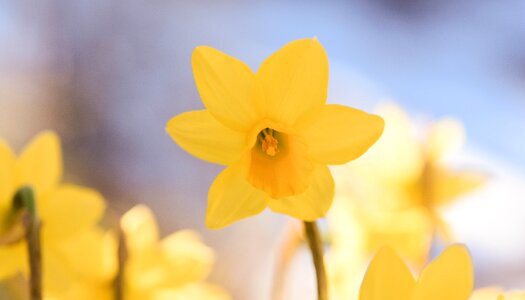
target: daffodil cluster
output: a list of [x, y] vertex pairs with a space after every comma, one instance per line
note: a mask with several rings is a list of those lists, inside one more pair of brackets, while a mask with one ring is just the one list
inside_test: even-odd
[[11, 285], [25, 286], [28, 276], [28, 257], [25, 237], [13, 206], [13, 199], [20, 188], [29, 187], [33, 190], [37, 216], [41, 224], [41, 237], [43, 285], [42, 292], [44, 300], [71, 300], [114, 299], [117, 287], [115, 283], [117, 275], [122, 276], [122, 300], [145, 299], [157, 300], [168, 299], [229, 300], [229, 296], [222, 288], [204, 282], [213, 265], [214, 257], [213, 251], [202, 243], [194, 232], [188, 230], [175, 233], [159, 241], [157, 225], [150, 210], [144, 206], [135, 207], [122, 217], [121, 226], [125, 242], [122, 246], [126, 255], [121, 262], [118, 255], [119, 241], [117, 231], [104, 229], [98, 224], [105, 211], [105, 203], [101, 195], [94, 190], [74, 185], [61, 183], [62, 171], [62, 160], [59, 138], [53, 132], [44, 132], [35, 137], [17, 158], [5, 142], [0, 142], [0, 296], [12, 299], [25, 298], [25, 289], [10, 288]]
[[[384, 106], [374, 115], [346, 106], [327, 103], [328, 81], [328, 58], [322, 46], [316, 38], [297, 40], [287, 44], [264, 61], [256, 72], [239, 60], [208, 46], [196, 47], [192, 57], [192, 66], [196, 84], [205, 109], [182, 113], [170, 119], [165, 128], [172, 139], [186, 151], [202, 160], [226, 166], [209, 188], [206, 226], [216, 230], [268, 209], [303, 220], [316, 271], [319, 299], [346, 300], [512, 300], [525, 299], [524, 292], [504, 292], [500, 289], [490, 288], [474, 291], [474, 274], [471, 256], [465, 246], [457, 244], [450, 246], [431, 262], [427, 263], [432, 242], [438, 237], [447, 244], [452, 240], [451, 233], [440, 214], [440, 209], [481, 185], [485, 179], [480, 173], [455, 169], [447, 164], [446, 157], [461, 145], [464, 135], [462, 126], [453, 119], [440, 120], [419, 135], [404, 112], [396, 106]], [[118, 218], [105, 215], [106, 205], [102, 196], [95, 190], [62, 182], [62, 159], [59, 138], [53, 132], [42, 132], [17, 155], [0, 139], [0, 297], [25, 299], [26, 293], [11, 292], [10, 285], [28, 286], [40, 279], [31, 271], [42, 271], [42, 295], [31, 299], [58, 300], [230, 300], [231, 296], [221, 287], [206, 281], [216, 260], [213, 250], [204, 244], [195, 231], [182, 230], [161, 238], [153, 212], [146, 205], [137, 205]], [[327, 214], [335, 197], [335, 202], [328, 218], [330, 249], [329, 257], [329, 283], [325, 278], [322, 241], [315, 220]], [[25, 212], [17, 203], [21, 191], [30, 191], [32, 208]], [[35, 240], [41, 248], [42, 256], [34, 247]], [[27, 211], [36, 222], [27, 222]], [[362, 156], [359, 161], [343, 166]], [[329, 165], [343, 165], [328, 169]]]

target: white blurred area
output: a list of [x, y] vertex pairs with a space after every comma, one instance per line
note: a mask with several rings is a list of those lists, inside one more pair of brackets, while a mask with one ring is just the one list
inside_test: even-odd
[[[482, 2], [474, 1], [375, 0], [308, 2], [282, 1], [255, 2], [223, 1], [175, 1], [53, 0], [33, 1], [0, 1], [0, 136], [18, 149], [41, 129], [54, 129], [63, 137], [67, 180], [98, 188], [108, 198], [112, 212], [121, 213], [137, 202], [148, 203], [156, 213], [164, 233], [183, 228], [193, 228], [201, 232], [205, 241], [217, 250], [218, 261], [212, 279], [231, 290], [236, 299], [260, 300], [269, 298], [273, 265], [286, 217], [267, 212], [220, 231], [209, 231], [204, 228], [207, 189], [221, 168], [195, 159], [176, 146], [164, 131], [165, 122], [177, 113], [202, 107], [192, 77], [190, 59], [193, 48], [203, 44], [213, 46], [245, 61], [255, 70], [265, 57], [292, 39], [316, 36], [326, 48], [331, 63], [329, 102], [346, 104], [369, 110], [384, 99], [395, 99], [413, 116], [431, 119], [452, 115], [462, 120], [467, 130], [468, 148], [458, 161], [468, 163], [490, 174], [490, 183], [445, 213], [460, 239], [469, 245], [475, 258], [478, 285], [500, 285], [511, 288], [525, 287], [525, 217], [525, 117], [525, 2], [519, 0]], [[308, 257], [302, 254], [306, 271], [300, 273], [308, 278], [312, 275]], [[305, 291], [314, 283], [305, 278]]]
[[476, 283], [478, 287], [499, 285], [507, 290], [525, 288], [525, 243], [522, 238], [525, 234], [525, 173], [521, 170], [499, 158], [490, 157], [481, 151], [469, 150], [455, 158], [463, 164], [475, 165], [484, 170], [488, 177], [487, 184], [456, 202], [444, 212], [445, 218], [454, 230], [457, 239], [469, 247], [473, 256], [476, 274]]

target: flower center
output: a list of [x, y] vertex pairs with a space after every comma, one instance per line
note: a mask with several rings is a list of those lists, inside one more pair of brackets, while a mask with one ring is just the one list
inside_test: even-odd
[[274, 134], [278, 133], [273, 130], [274, 129], [266, 128], [265, 129], [261, 131], [258, 135], [258, 140], [261, 144], [262, 151], [268, 155], [269, 156], [274, 157], [278, 152], [279, 154], [279, 149], [278, 144], [279, 142], [274, 135]]
[[305, 191], [309, 184], [310, 175], [313, 169], [313, 164], [306, 156], [306, 145], [303, 138], [294, 134], [276, 130], [269, 127], [262, 127], [263, 129], [258, 132], [255, 143], [252, 148], [249, 155], [249, 165], [246, 180], [253, 186], [258, 189], [263, 191], [273, 199], [279, 199], [290, 196], [299, 194]]

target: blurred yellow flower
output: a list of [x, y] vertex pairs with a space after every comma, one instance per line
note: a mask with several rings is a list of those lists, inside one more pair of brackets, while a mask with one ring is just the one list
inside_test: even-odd
[[419, 139], [411, 122], [401, 109], [393, 105], [387, 105], [380, 108], [378, 112], [387, 122], [384, 134], [375, 146], [358, 161], [351, 165], [341, 167], [333, 170], [338, 187], [338, 196], [343, 199], [352, 199], [367, 211], [397, 211], [405, 209], [418, 210], [422, 213], [428, 215], [440, 234], [446, 238], [450, 235], [448, 229], [439, 216], [438, 209], [456, 199], [460, 196], [480, 186], [485, 178], [479, 173], [452, 169], [446, 165], [445, 158], [464, 144], [464, 129], [458, 121], [451, 119], [444, 119], [432, 125], [423, 139]]
[[395, 251], [388, 247], [382, 248], [371, 262], [362, 283], [358, 300], [468, 300], [473, 290], [473, 268], [471, 258], [466, 248], [461, 245], [454, 245], [449, 247], [423, 270], [416, 282], [410, 270], [396, 253]]
[[440, 217], [440, 208], [482, 184], [484, 178], [479, 174], [473, 172], [454, 170], [447, 166], [446, 158], [462, 145], [464, 138], [464, 133], [460, 123], [451, 119], [445, 119], [433, 124], [422, 138], [417, 133], [414, 126], [404, 112], [396, 105], [383, 105], [376, 112], [385, 119], [386, 126], [383, 134], [374, 147], [359, 159], [351, 164], [332, 168], [336, 185], [336, 190], [333, 207], [328, 216], [331, 247], [328, 262], [333, 293], [343, 299], [355, 297], [364, 268], [363, 263], [373, 253], [385, 245], [394, 249], [416, 269], [420, 269], [426, 261], [435, 231], [445, 238], [450, 238], [449, 230]]
[[209, 190], [206, 223], [209, 228], [221, 228], [239, 220], [259, 213], [269, 206], [271, 210], [304, 220], [311, 221], [324, 216], [331, 205], [334, 187], [332, 176], [326, 165], [346, 163], [362, 155], [381, 135], [384, 123], [381, 118], [349, 107], [326, 103], [328, 82], [328, 60], [322, 45], [315, 39], [303, 39], [289, 43], [262, 63], [257, 73], [252, 72], [246, 64], [213, 48], [202, 46], [195, 49], [192, 59], [195, 81], [206, 110], [187, 112], [172, 118], [167, 125], [167, 131], [182, 148], [201, 159], [228, 166], [217, 177]]
[[229, 296], [222, 288], [203, 281], [210, 273], [214, 260], [213, 250], [203, 244], [196, 233], [189, 230], [179, 231], [170, 235], [159, 241], [158, 227], [150, 209], [142, 205], [137, 205], [124, 215], [121, 220], [121, 226], [124, 233], [127, 249], [127, 257], [124, 269], [124, 300], [133, 300], [230, 300]]
[[[444, 159], [462, 144], [464, 133], [460, 123], [451, 119], [445, 119], [434, 124], [424, 139], [418, 139], [415, 129], [403, 111], [395, 105], [384, 105], [377, 112], [384, 118], [387, 124], [384, 133], [375, 146], [359, 160], [351, 164], [332, 168], [337, 186], [334, 208], [329, 216], [332, 239], [335, 245], [346, 244], [358, 245], [358, 252], [366, 257], [383, 245], [389, 245], [419, 266], [425, 261], [435, 229], [445, 238], [450, 238], [449, 230], [438, 214], [442, 206], [451, 202], [459, 196], [481, 185], [484, 178], [478, 173], [454, 170], [446, 166]], [[357, 227], [358, 234], [351, 235], [347, 229], [351, 226]], [[343, 253], [349, 252], [342, 248]]]
[[[195, 232], [188, 230], [179, 231], [160, 240], [157, 224], [151, 210], [143, 205], [137, 205], [122, 216], [120, 221], [125, 243], [125, 254], [122, 262], [123, 278], [122, 284], [123, 300], [232, 300], [227, 292], [219, 286], [205, 282], [214, 262], [214, 251], [202, 243]], [[62, 247], [65, 263], [72, 265], [81, 270], [73, 278], [69, 278], [70, 285], [52, 293], [47, 293], [45, 300], [115, 300], [116, 290], [116, 276], [118, 271], [117, 238], [113, 231], [106, 231], [95, 229], [78, 236]]]
[[[62, 171], [62, 162], [59, 138], [53, 132], [44, 132], [35, 137], [17, 158], [6, 143], [0, 139], [0, 236], [5, 235], [12, 224], [12, 203], [13, 197], [17, 190], [24, 186], [31, 186], [34, 192], [39, 216], [42, 221], [41, 233], [44, 276], [44, 291], [50, 291], [66, 287], [71, 281], [66, 278], [70, 278], [80, 271], [65, 263], [63, 249], [70, 241], [90, 230], [104, 213], [105, 207], [104, 201], [100, 194], [93, 190], [78, 186], [61, 183]], [[0, 279], [4, 279], [20, 272], [27, 274], [27, 259], [25, 242], [21, 241], [0, 246]], [[73, 256], [77, 253], [67, 253]]]

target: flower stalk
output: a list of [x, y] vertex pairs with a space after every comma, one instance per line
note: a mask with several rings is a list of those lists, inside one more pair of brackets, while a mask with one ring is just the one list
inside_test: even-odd
[[311, 251], [316, 273], [317, 285], [318, 296], [318, 300], [328, 300], [328, 295], [326, 273], [324, 264], [323, 251], [323, 244], [320, 235], [318, 227], [315, 221], [312, 222], [304, 221], [305, 234]]
[[30, 298], [32, 300], [42, 300], [42, 259], [40, 234], [41, 224], [37, 213], [36, 202], [32, 188], [26, 186], [18, 190], [14, 197], [14, 201], [13, 203], [15, 211], [19, 213], [23, 224], [25, 228], [25, 237], [27, 244], [30, 274], [29, 278]]
[[115, 278], [114, 285], [114, 300], [124, 300], [125, 265], [127, 260], [128, 253], [127, 252], [125, 236], [122, 227], [119, 222], [118, 231], [118, 240], [117, 259], [118, 265], [117, 274]]
[[300, 222], [295, 223], [295, 220], [289, 224], [286, 228], [282, 244], [278, 253], [274, 274], [271, 299], [276, 300], [282, 300], [286, 299], [285, 295], [286, 277], [291, 262], [297, 251], [302, 245], [303, 241]]

